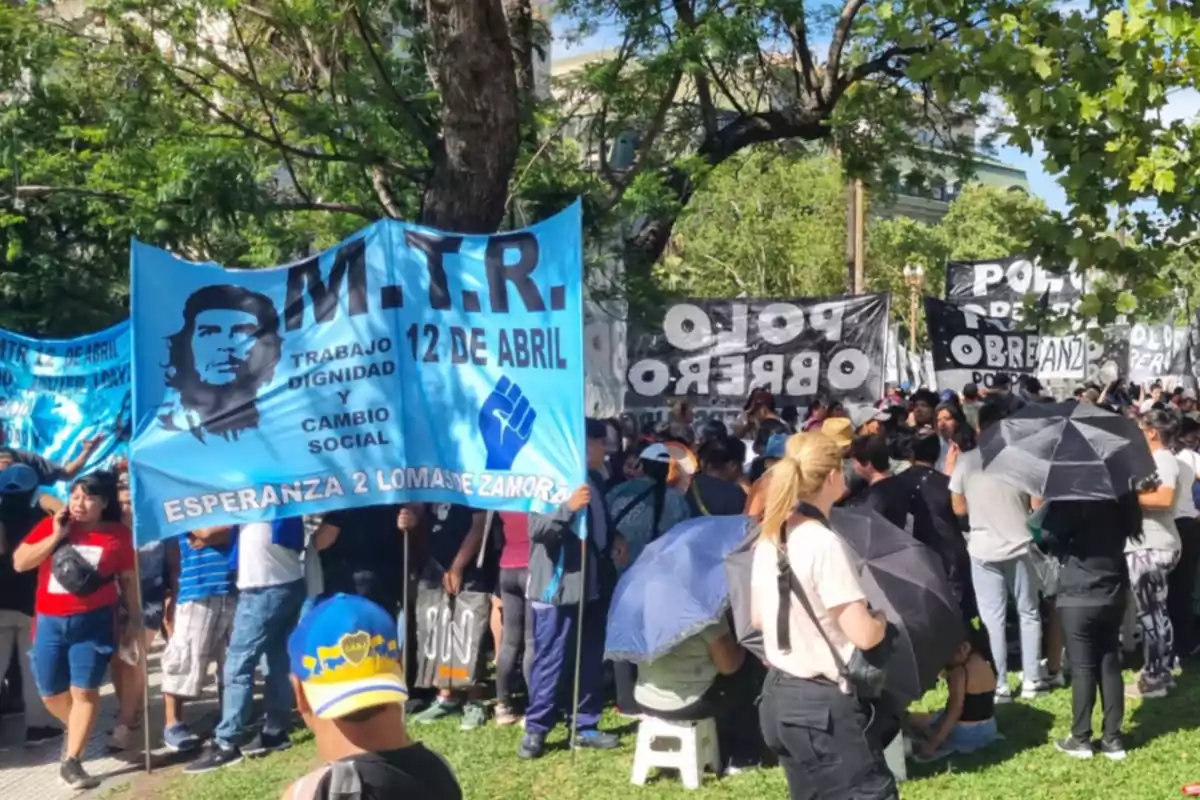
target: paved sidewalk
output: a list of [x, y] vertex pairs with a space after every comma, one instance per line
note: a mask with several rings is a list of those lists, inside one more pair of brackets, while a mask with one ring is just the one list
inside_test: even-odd
[[[85, 769], [93, 776], [104, 779], [101, 787], [92, 792], [78, 793], [63, 785], [58, 779], [61, 740], [31, 748], [24, 747], [24, 718], [19, 716], [0, 720], [0, 797], [4, 800], [67, 800], [102, 796], [112, 788], [128, 782], [129, 777], [146, 769], [142, 745], [144, 735], [141, 727], [134, 732], [134, 750], [113, 756], [106, 751], [104, 739], [115, 724], [117, 701], [110, 683], [102, 688], [102, 710], [84, 758]], [[155, 768], [168, 765], [177, 758], [161, 745], [162, 711], [161, 696], [158, 690], [161, 677], [159, 666], [160, 645], [150, 655], [150, 728]], [[201, 710], [198, 706], [215, 707], [217, 700], [215, 686], [208, 686], [203, 699], [189, 706], [187, 718], [191, 721]]]

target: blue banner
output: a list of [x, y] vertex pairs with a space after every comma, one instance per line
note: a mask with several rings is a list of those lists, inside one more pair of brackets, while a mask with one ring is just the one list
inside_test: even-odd
[[138, 542], [144, 542], [207, 526], [261, 521], [350, 507], [413, 501], [461, 503], [478, 508], [530, 512], [556, 508], [585, 478], [581, 215], [579, 204], [529, 229], [490, 235], [454, 235], [395, 221], [377, 222], [318, 257], [266, 270], [233, 270], [185, 261], [135, 241], [132, 254], [135, 431], [131, 459]]
[[[125, 322], [89, 336], [63, 340], [34, 339], [0, 329], [0, 445], [31, 451], [63, 466], [79, 456], [88, 440], [99, 439], [99, 444], [90, 455], [81, 473], [109, 465], [127, 456], [131, 417], [130, 378], [130, 324]], [[51, 491], [64, 498], [68, 487], [60, 484]]]

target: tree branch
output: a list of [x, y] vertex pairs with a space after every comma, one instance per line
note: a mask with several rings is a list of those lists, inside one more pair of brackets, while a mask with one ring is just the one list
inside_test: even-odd
[[[624, 192], [633, 181], [644, 169], [648, 162], [656, 141], [663, 130], [668, 113], [675, 102], [675, 98], [682, 80], [683, 70], [677, 70], [674, 74], [661, 98], [649, 125], [643, 134], [635, 161], [616, 182], [614, 191], [602, 206], [604, 210], [611, 209], [620, 199]], [[709, 137], [713, 136], [717, 133], [715, 123]]]
[[[128, 203], [134, 202], [135, 198], [119, 193], [95, 190], [79, 187], [42, 185], [23, 185], [16, 187], [15, 193], [0, 195], [0, 203], [5, 203], [20, 198], [44, 198], [59, 194], [70, 195]], [[311, 200], [303, 201], [273, 201], [264, 205], [267, 209], [283, 211], [321, 211], [352, 214], [373, 221], [379, 218], [378, 212], [365, 207], [351, 204]], [[175, 200], [162, 204], [172, 206], [190, 206], [191, 202], [183, 200]]]
[[275, 120], [275, 116], [261, 90], [261, 85], [251, 52], [245, 41], [235, 14], [231, 10], [229, 17], [236, 38], [242, 51], [256, 88], [255, 93], [259, 100], [273, 135], [275, 144], [279, 150], [286, 169], [297, 192], [305, 202], [311, 202], [312, 198], [301, 183], [288, 152], [283, 146], [283, 140]]
[[381, 166], [376, 165], [370, 168], [371, 184], [379, 201], [390, 217], [397, 219], [404, 219], [403, 210], [400, 206]]
[[359, 11], [357, 3], [353, 3], [351, 13], [356, 31], [365, 48], [377, 79], [391, 97], [397, 110], [410, 119], [412, 130], [431, 155], [437, 146], [436, 138], [426, 123], [418, 114], [411, 111], [410, 105], [401, 95], [387, 74], [386, 68], [375, 48], [373, 38], [377, 38]]
[[824, 103], [824, 93], [817, 80], [817, 74], [807, 36], [807, 23], [804, 9], [800, 7], [796, 19], [788, 21], [787, 28], [796, 56], [799, 60], [801, 67], [800, 72], [805, 91], [810, 98], [816, 100], [819, 105]]
[[[715, 133], [717, 128], [717, 115], [708, 78], [704, 71], [697, 71], [693, 77], [697, 92], [697, 97], [703, 128], [706, 135], [711, 135]], [[678, 25], [684, 28], [690, 33], [694, 34], [697, 26], [692, 0], [672, 0]]]
[[833, 97], [840, 73], [840, 65], [849, 37], [856, 16], [865, 4], [867, 0], [847, 0], [835, 25], [829, 49], [824, 79], [823, 94], [826, 99]]

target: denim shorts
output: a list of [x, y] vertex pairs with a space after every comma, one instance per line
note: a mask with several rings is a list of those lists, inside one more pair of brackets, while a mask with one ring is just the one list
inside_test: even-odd
[[[966, 754], [974, 752], [993, 744], [998, 738], [998, 731], [995, 718], [981, 722], [965, 724], [960, 723], [955, 725], [948, 736], [939, 749], [938, 756], [948, 755], [952, 753]], [[940, 725], [944, 712], [939, 712], [931, 721], [930, 728], [934, 730]]]
[[51, 697], [65, 692], [71, 687], [83, 689], [98, 689], [101, 685], [116, 644], [114, 607], [110, 606], [95, 611], [67, 616], [38, 615], [33, 645], [29, 655], [36, 683], [41, 697]]

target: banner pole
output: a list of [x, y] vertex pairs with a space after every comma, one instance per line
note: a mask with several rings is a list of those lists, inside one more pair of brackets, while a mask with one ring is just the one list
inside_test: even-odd
[[[408, 617], [409, 595], [409, 531], [406, 527], [403, 531], [403, 566], [402, 589], [402, 602], [401, 613], [403, 617], [403, 634], [401, 644], [401, 657], [402, 671], [407, 672], [407, 655], [409, 651], [409, 630]], [[410, 691], [412, 678], [406, 674], [406, 679], [409, 683]]]
[[[129, 624], [137, 624], [135, 644], [140, 654], [140, 662], [137, 667], [142, 677], [142, 718], [145, 770], [148, 775], [153, 772], [150, 742], [150, 719], [148, 654], [148, 647], [144, 633], [144, 621], [141, 616], [144, 606], [142, 601], [140, 559], [138, 555], [139, 551], [135, 543], [134, 550], [134, 599], [139, 612], [136, 619], [131, 619]], [[118, 652], [118, 659], [122, 658]]]
[[[573, 684], [572, 718], [569, 742], [572, 749], [572, 761], [577, 753], [576, 738], [578, 730], [578, 719], [579, 705], [584, 615], [587, 593], [587, 565], [588, 555], [587, 538], [580, 539], [581, 555], [581, 588], [576, 629], [576, 641]], [[587, 534], [585, 520], [584, 526], [585, 538]]]

